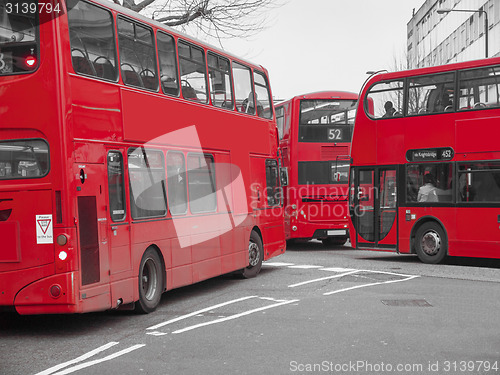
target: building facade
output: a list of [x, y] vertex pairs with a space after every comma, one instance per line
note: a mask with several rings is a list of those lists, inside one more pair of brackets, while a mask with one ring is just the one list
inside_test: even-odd
[[[500, 0], [426, 0], [418, 10], [413, 12], [413, 16], [407, 25], [407, 67], [410, 69], [485, 58], [488, 50], [488, 57], [500, 56]], [[438, 10], [452, 10], [444, 13], [439, 13]], [[486, 48], [486, 40], [488, 40], [488, 48]]]

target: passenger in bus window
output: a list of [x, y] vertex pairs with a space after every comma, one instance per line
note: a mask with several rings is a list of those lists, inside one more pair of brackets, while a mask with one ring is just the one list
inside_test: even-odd
[[393, 117], [396, 112], [396, 110], [393, 106], [393, 104], [391, 101], [387, 101], [384, 105], [385, 113], [382, 118]]
[[[255, 114], [254, 95], [253, 91], [251, 91], [248, 96], [242, 103], [242, 112], [247, 113]], [[261, 117], [264, 110], [263, 106], [259, 101], [257, 98], [257, 94], [255, 94], [256, 99], [257, 103], [257, 114]]]
[[441, 97], [437, 100], [436, 101], [435, 106], [433, 112], [445, 112], [452, 111], [453, 109], [453, 104], [448, 93], [444, 92]]
[[419, 202], [437, 202], [438, 198], [435, 185], [435, 181], [433, 175], [429, 173], [425, 174], [423, 179], [424, 185], [419, 188], [417, 200]]

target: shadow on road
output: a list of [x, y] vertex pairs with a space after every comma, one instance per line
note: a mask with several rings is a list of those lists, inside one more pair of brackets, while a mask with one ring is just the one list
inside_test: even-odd
[[349, 244], [345, 245], [338, 246], [332, 245], [325, 245], [321, 242], [316, 240], [309, 241], [287, 241], [287, 246], [286, 251], [324, 251], [347, 250], [353, 250]]
[[[370, 260], [384, 262], [392, 262], [404, 264], [421, 263], [416, 254], [397, 254], [391, 251], [364, 250], [353, 249], [348, 242], [346, 245], [340, 246], [324, 245], [319, 241], [312, 240], [301, 242], [297, 241], [293, 242], [287, 242], [287, 252], [315, 251], [318, 252], [331, 252], [333, 256], [337, 253], [341, 251], [345, 254], [349, 251], [349, 255], [358, 260]], [[500, 269], [500, 259], [477, 258], [467, 257], [446, 257], [443, 263], [436, 265], [426, 265], [439, 267], [439, 265], [460, 266], [478, 267], [496, 269]]]

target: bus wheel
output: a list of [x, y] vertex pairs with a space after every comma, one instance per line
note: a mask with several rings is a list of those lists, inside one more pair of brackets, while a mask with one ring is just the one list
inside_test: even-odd
[[256, 276], [260, 272], [262, 265], [264, 254], [262, 242], [260, 236], [254, 231], [252, 231], [250, 236], [248, 249], [249, 253], [249, 265], [241, 271], [241, 276], [244, 278], [252, 278]]
[[159, 304], [163, 290], [163, 280], [162, 263], [158, 254], [154, 249], [148, 248], [145, 252], [142, 258], [139, 270], [139, 300], [136, 304], [136, 309], [142, 313], [149, 313], [155, 310]]
[[443, 261], [447, 254], [447, 241], [446, 236], [441, 226], [435, 222], [426, 222], [416, 231], [415, 245], [417, 256], [423, 263], [436, 264]]

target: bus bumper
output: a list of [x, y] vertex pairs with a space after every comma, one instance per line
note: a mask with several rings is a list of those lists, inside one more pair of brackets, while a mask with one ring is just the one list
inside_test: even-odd
[[63, 274], [59, 274], [44, 278], [34, 282], [21, 289], [15, 298], [14, 303], [15, 308], [18, 313], [23, 315], [36, 314], [60, 314], [82, 312], [78, 310], [78, 306], [75, 300], [76, 289], [75, 288], [75, 276], [73, 272]]
[[348, 222], [332, 223], [320, 223], [316, 222], [312, 223], [308, 222], [299, 222], [295, 226], [296, 229], [292, 228], [289, 239], [323, 239], [331, 237], [334, 238], [348, 238], [349, 236]]

